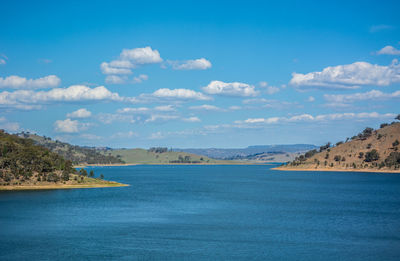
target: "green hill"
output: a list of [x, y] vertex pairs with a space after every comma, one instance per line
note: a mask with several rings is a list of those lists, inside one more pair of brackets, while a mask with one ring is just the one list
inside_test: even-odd
[[183, 152], [169, 151], [165, 148], [153, 148], [148, 150], [142, 149], [128, 149], [108, 150], [103, 153], [108, 155], [109, 153], [113, 156], [119, 158], [128, 164], [180, 164], [178, 163], [187, 164], [223, 164], [234, 163], [233, 161], [221, 160], [212, 159], [208, 157], [189, 153]]

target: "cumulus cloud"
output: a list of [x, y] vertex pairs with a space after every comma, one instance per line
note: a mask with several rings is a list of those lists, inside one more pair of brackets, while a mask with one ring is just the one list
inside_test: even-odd
[[159, 98], [179, 99], [183, 99], [204, 100], [210, 100], [211, 98], [207, 96], [202, 93], [194, 91], [195, 90], [185, 89], [173, 89], [163, 88], [157, 90], [151, 94], [151, 96]]
[[77, 133], [83, 130], [87, 129], [88, 125], [84, 123], [80, 123], [80, 122], [76, 120], [72, 120], [68, 118], [64, 120], [57, 120], [54, 124], [54, 129], [56, 132], [63, 133]]
[[256, 91], [254, 86], [244, 83], [237, 82], [227, 83], [220, 81], [211, 81], [208, 85], [202, 88], [204, 92], [205, 92], [209, 94], [221, 95], [230, 96], [239, 96], [243, 97], [256, 96], [258, 95], [258, 91]]
[[169, 62], [174, 70], [205, 70], [211, 68], [212, 66], [211, 62], [204, 58], [200, 58], [200, 59], [191, 60], [181, 61], [169, 61]]
[[6, 60], [1, 58], [0, 59], [0, 65], [5, 65], [6, 64]]
[[6, 130], [8, 132], [16, 132], [20, 130], [20, 126], [19, 123], [15, 122], [11, 122], [9, 121], [4, 117], [0, 117], [0, 129]]
[[91, 112], [84, 108], [80, 108], [82, 109], [79, 109], [71, 113], [68, 113], [67, 116], [69, 118], [87, 118], [91, 116], [92, 114]]
[[148, 47], [141, 48], [127, 49], [123, 49], [123, 50], [120, 55], [121, 60], [128, 60], [135, 64], [149, 64], [160, 63], [164, 60], [160, 57], [158, 50], [153, 50], [151, 47], [147, 46]]
[[120, 97], [117, 93], [113, 93], [103, 86], [92, 88], [82, 85], [74, 85], [67, 88], [55, 88], [48, 91], [40, 91], [36, 92], [31, 90], [19, 90], [12, 92], [5, 91], [0, 93], [0, 106], [17, 108], [20, 106], [29, 106], [37, 104], [47, 104], [57, 102], [71, 102], [94, 101], [128, 101], [131, 99]]
[[27, 78], [14, 75], [3, 78], [4, 77], [0, 77], [0, 88], [26, 89], [35, 89], [46, 88], [55, 87], [59, 85], [61, 81], [57, 76], [53, 75], [51, 75], [36, 79], [27, 79]]
[[312, 96], [309, 96], [307, 100], [309, 102], [314, 102], [315, 100], [316, 99]]
[[400, 50], [397, 49], [392, 46], [386, 46], [384, 47], [376, 53], [379, 55], [400, 55]]
[[290, 80], [290, 84], [296, 87], [303, 88], [319, 88], [323, 89], [327, 88], [340, 89], [354, 89], [361, 85], [371, 85], [386, 86], [391, 84], [400, 82], [400, 67], [398, 62], [395, 58], [389, 66], [382, 66], [365, 62], [357, 62], [347, 65], [341, 65], [332, 67], [328, 67], [319, 72], [313, 72], [305, 74], [295, 73], [292, 74], [292, 79]]
[[385, 100], [389, 99], [400, 98], [400, 91], [396, 91], [392, 93], [385, 93], [378, 90], [373, 90], [363, 93], [357, 93], [345, 95], [341, 94], [337, 95], [333, 95], [325, 94], [324, 97], [327, 101], [335, 103], [349, 103], [358, 101], [373, 100]]

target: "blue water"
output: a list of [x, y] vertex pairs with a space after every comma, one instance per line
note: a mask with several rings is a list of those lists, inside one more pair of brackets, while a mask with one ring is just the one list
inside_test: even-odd
[[131, 184], [131, 187], [19, 192], [0, 192], [0, 260], [314, 260], [400, 260], [400, 175], [388, 174], [329, 172], [284, 172], [269, 170], [270, 166], [130, 166], [126, 167], [101, 167], [93, 168], [97, 174], [103, 173], [108, 179]]

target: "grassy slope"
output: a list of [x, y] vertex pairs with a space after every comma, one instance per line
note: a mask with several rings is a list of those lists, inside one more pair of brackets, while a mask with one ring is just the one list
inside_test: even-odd
[[[378, 168], [369, 163], [364, 161], [364, 157], [360, 159], [359, 154], [361, 152], [365, 154], [373, 149], [377, 150], [380, 156], [379, 160], [376, 161], [378, 164], [386, 159], [392, 151], [396, 151], [391, 144], [396, 140], [400, 140], [400, 123], [396, 123], [377, 130], [369, 137], [364, 140], [358, 139], [347, 142], [331, 148], [329, 152], [327, 151], [320, 152], [308, 159], [303, 164], [296, 166], [282, 166], [277, 169], [310, 170], [314, 169], [317, 170], [357, 170], [361, 171], [368, 170], [378, 170]], [[335, 161], [334, 157], [339, 154], [341, 157], [345, 157], [345, 161]], [[380, 170], [391, 170], [391, 169], [384, 167]], [[320, 161], [319, 165], [314, 162]], [[327, 160], [326, 157], [327, 153], [329, 155]], [[353, 167], [353, 162], [356, 166], [356, 168]], [[368, 148], [368, 144], [372, 145]], [[333, 167], [329, 166], [333, 163]], [[400, 171], [400, 170], [392, 170], [393, 171]], [[328, 163], [325, 165], [325, 161]]]
[[107, 151], [106, 153], [110, 152], [114, 156], [121, 155], [121, 159], [128, 164], [135, 164], [133, 163], [142, 164], [168, 164], [172, 161], [177, 161], [179, 156], [185, 157], [190, 155], [191, 161], [199, 161], [205, 164], [222, 164], [237, 163], [233, 161], [221, 160], [217, 160], [209, 158], [205, 156], [201, 156], [199, 155], [182, 152], [177, 152], [171, 151], [160, 153], [151, 152], [147, 150], [143, 149], [123, 149], [121, 150], [115, 150]]

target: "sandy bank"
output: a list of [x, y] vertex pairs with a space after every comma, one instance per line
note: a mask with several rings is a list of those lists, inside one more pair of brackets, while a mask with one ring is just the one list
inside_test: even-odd
[[116, 182], [107, 182], [109, 183], [97, 184], [65, 184], [43, 185], [18, 185], [0, 186], [0, 191], [25, 190], [44, 190], [63, 189], [72, 189], [93, 188], [97, 188], [116, 187], [120, 187], [129, 186], [129, 185]]

